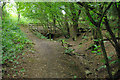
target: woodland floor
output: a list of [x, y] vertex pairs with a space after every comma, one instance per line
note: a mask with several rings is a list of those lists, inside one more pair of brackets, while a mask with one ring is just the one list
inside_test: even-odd
[[[37, 37], [31, 32], [30, 32], [28, 28], [22, 27], [21, 30], [25, 32], [30, 40], [35, 44], [34, 47], [35, 52], [33, 53], [29, 53], [25, 56], [25, 60], [23, 61], [27, 64], [23, 64], [23, 65], [27, 71], [26, 72], [24, 77], [31, 78], [69, 78], [74, 76], [72, 75], [78, 75], [78, 73], [80, 74], [77, 69], [75, 69], [76, 64], [71, 64], [71, 62], [73, 62], [71, 58], [67, 55], [63, 54], [64, 50], [61, 45], [61, 43], [54, 41], [47, 40], [43, 39], [40, 39]], [[84, 76], [84, 71], [81, 71], [81, 76]], [[81, 70], [83, 70], [82, 68]]]
[[[71, 46], [73, 47], [69, 47], [76, 50], [73, 52], [76, 52], [80, 55], [78, 56], [74, 55], [72, 56], [64, 54], [64, 50], [66, 50], [62, 47], [61, 42], [57, 41], [59, 39], [64, 37], [60, 37], [54, 40], [40, 39], [33, 34], [29, 29], [28, 27], [21, 27], [21, 29], [34, 44], [33, 48], [34, 52], [29, 50], [25, 53], [24, 57], [25, 58], [20, 60], [21, 63], [23, 68], [25, 69], [24, 75], [21, 77], [30, 78], [72, 78], [77, 76], [77, 78], [104, 78], [107, 76], [108, 76], [105, 68], [98, 70], [103, 64], [101, 61], [103, 58], [103, 56], [99, 55], [98, 55], [91, 53], [91, 50], [87, 50], [85, 49], [89, 48], [90, 44], [93, 43], [90, 36], [88, 39], [82, 39], [82, 35], [79, 37], [78, 37], [77, 41], [72, 41], [72, 39], [67, 40], [68, 43], [73, 45]], [[108, 53], [112, 52], [114, 53], [115, 52], [114, 49], [109, 42], [106, 42], [105, 44], [107, 52]], [[114, 55], [114, 54], [111, 55], [112, 57], [113, 55], [113, 60], [115, 60]], [[116, 67], [116, 66], [112, 66], [113, 67], [112, 69], [114, 70], [114, 67]], [[81, 45], [78, 44], [81, 43]], [[110, 56], [110, 54], [108, 54], [109, 56]]]

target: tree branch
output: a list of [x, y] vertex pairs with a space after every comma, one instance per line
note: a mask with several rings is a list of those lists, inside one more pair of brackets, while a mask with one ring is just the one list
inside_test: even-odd
[[[96, 8], [92, 7], [91, 7], [87, 5], [88, 8], [98, 15], [100, 16], [102, 15], [93, 10]], [[85, 3], [82, 4], [81, 2], [77, 2], [77, 4], [82, 5], [80, 6], [84, 7], [83, 4]]]
[[96, 26], [97, 26], [97, 22], [95, 22], [93, 18], [92, 19], [90, 12], [89, 14], [89, 9], [87, 9], [91, 7], [85, 6], [87, 5], [83, 2], [84, 3], [78, 2], [77, 1], [78, 4], [85, 8], [86, 12], [86, 13], [88, 16], [90, 20], [90, 22]]
[[99, 26], [101, 23], [103, 18], [107, 11], [111, 6], [113, 3], [112, 1], [108, 6], [103, 13], [99, 22]]

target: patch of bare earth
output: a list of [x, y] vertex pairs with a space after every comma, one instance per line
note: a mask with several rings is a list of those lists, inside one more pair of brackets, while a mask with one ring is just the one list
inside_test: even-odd
[[[97, 55], [97, 54], [91, 52], [90, 45], [94, 43], [92, 39], [91, 33], [88, 33], [86, 36], [88, 37], [85, 39], [82, 38], [83, 34], [80, 35], [77, 39], [77, 41], [72, 41], [72, 39], [65, 40], [70, 44], [74, 46], [71, 47], [69, 47], [76, 50], [73, 52], [78, 54], [77, 56], [76, 54], [76, 58], [75, 60], [77, 61], [75, 61], [78, 65], [78, 67], [82, 67], [81, 66], [83, 67], [83, 71], [85, 72], [87, 78], [104, 78], [108, 77], [107, 69], [106, 68], [102, 68], [103, 65], [104, 67], [104, 57], [101, 53], [101, 55]], [[117, 60], [117, 58], [115, 50], [111, 43], [109, 41], [105, 41], [105, 46], [107, 54], [110, 58], [110, 55], [112, 59], [108, 61], [111, 62], [115, 60]], [[117, 63], [116, 64], [112, 64], [111, 66], [112, 74], [113, 74], [117, 71], [118, 67], [119, 67]]]
[[[82, 35], [79, 37], [78, 37], [77, 41], [72, 41], [72, 39], [68, 39], [67, 42], [73, 46], [69, 47], [70, 48], [75, 49], [74, 53], [78, 53], [78, 55], [74, 55], [72, 56], [64, 54], [64, 48], [62, 47], [60, 42], [56, 41], [52, 41], [44, 39], [40, 39], [37, 37], [31, 32], [29, 30], [27, 27], [21, 27], [21, 30], [26, 33], [27, 37], [34, 43], [34, 48], [33, 46], [34, 52], [28, 51], [27, 52], [24, 56], [24, 59], [20, 62], [22, 62], [22, 67], [24, 67], [26, 71], [25, 72], [23, 77], [28, 78], [72, 78], [75, 76], [77, 76], [77, 78], [106, 78], [104, 77], [108, 76], [107, 71], [105, 68], [98, 69], [103, 65], [105, 65], [100, 61], [103, 59], [103, 55], [98, 55], [91, 53], [91, 51], [92, 50], [88, 49], [93, 42], [91, 38], [92, 38], [91, 33], [89, 34], [87, 39], [82, 39]], [[105, 42], [105, 45], [107, 53], [109, 56], [113, 56], [113, 60], [115, 60], [116, 59], [114, 55], [115, 55], [115, 50], [109, 42]], [[64, 37], [59, 37], [61, 38], [55, 39], [57, 40]], [[114, 54], [110, 54], [112, 51]], [[114, 72], [114, 68], [112, 68], [113, 70]]]
[[34, 52], [28, 51], [25, 55], [23, 60], [22, 61], [22, 67], [24, 67], [26, 71], [25, 70], [24, 77], [27, 78], [73, 78], [73, 76], [84, 77], [85, 77], [85, 74], [83, 70], [83, 67], [79, 67], [79, 71], [78, 68], [78, 67], [72, 59], [72, 57], [68, 55], [63, 54], [64, 50], [61, 45], [61, 43], [54, 41], [52, 41], [44, 39], [40, 39], [37, 37], [31, 32], [29, 30], [27, 27], [21, 27], [21, 30], [25, 32], [27, 36], [34, 44]]

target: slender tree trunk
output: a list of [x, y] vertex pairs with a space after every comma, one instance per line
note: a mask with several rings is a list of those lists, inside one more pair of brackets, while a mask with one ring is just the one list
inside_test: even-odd
[[[102, 19], [101, 19], [98, 24], [97, 31], [98, 29], [98, 34], [100, 34], [96, 37], [100, 38], [98, 43], [98, 45], [100, 41], [102, 51], [103, 51], [104, 58], [106, 62], [105, 61], [105, 66], [106, 64], [107, 69], [110, 79], [114, 79], [113, 78], [111, 70], [109, 63], [109, 61], [107, 56], [107, 52], [106, 52], [103, 40], [103, 36], [101, 31], [100, 26]], [[99, 8], [100, 13], [103, 13], [103, 5], [101, 4]], [[98, 18], [101, 18], [100, 14]]]
[[55, 33], [56, 33], [56, 19], [54, 14], [53, 16], [53, 25]]
[[1, 8], [2, 3], [0, 1], [0, 15], [2, 21], [2, 6]]
[[73, 29], [72, 27], [73, 30], [72, 35], [73, 41], [75, 41], [77, 37], [78, 29], [77, 30], [78, 26], [78, 22], [81, 11], [81, 10], [78, 11], [78, 15], [77, 16], [76, 11], [73, 3], [71, 3], [70, 7], [72, 15], [72, 25]]
[[2, 25], [1, 26], [2, 22], [2, 4], [0, 0], [0, 18], [1, 16], [0, 25], [0, 29]]
[[[120, 39], [120, 5], [119, 3], [117, 8], [117, 3], [115, 3], [115, 6], [118, 13], [118, 36]], [[119, 42], [120, 44], [120, 40], [118, 40]]]
[[112, 31], [109, 25], [107, 18], [107, 15], [105, 19], [104, 18], [105, 22], [106, 28], [110, 35], [115, 45], [115, 47], [117, 54], [119, 60], [120, 58], [120, 44], [118, 43], [114, 33]]
[[90, 20], [90, 22], [96, 26], [99, 34], [99, 38], [101, 46], [103, 53], [105, 61], [105, 64], [107, 68], [108, 73], [110, 78], [112, 78], [112, 74], [110, 69], [109, 62], [107, 56], [107, 55], [103, 41], [103, 38], [102, 33], [100, 29], [100, 26], [102, 19], [106, 13], [109, 8], [111, 7], [112, 3], [112, 1], [108, 6], [104, 11], [105, 12], [103, 12], [99, 15], [101, 16], [99, 21], [97, 22], [94, 20], [89, 12], [89, 10], [86, 4], [87, 3], [82, 3], [78, 2], [78, 4], [84, 7], [85, 7], [86, 13]]
[[19, 3], [19, 2], [15, 4], [17, 4], [17, 8], [18, 18], [18, 23], [20, 20], [20, 13], [19, 6], [20, 8]]
[[105, 64], [106, 65], [109, 76], [111, 79], [113, 78], [112, 75], [109, 63], [107, 55], [103, 41], [103, 38], [102, 33], [99, 27], [98, 26], [98, 30], [99, 36], [101, 40], [100, 39], [101, 49], [102, 49], [105, 61], [106, 61]]
[[20, 20], [20, 12], [18, 12], [18, 23]]
[[69, 38], [70, 37], [70, 33], [68, 21], [67, 15], [65, 15], [65, 25], [67, 32], [66, 38]]
[[105, 21], [106, 28], [109, 33], [111, 37], [113, 42], [114, 42], [115, 46], [114, 47], [116, 51], [118, 57], [118, 61], [119, 67], [117, 72], [115, 73], [114, 78], [119, 78], [118, 74], [119, 76], [120, 74], [120, 45], [117, 41], [115, 35], [110, 28], [107, 18], [107, 17], [104, 19]]
[[[2, 16], [6, 17], [5, 16], [4, 11], [3, 9], [6, 4], [6, 2], [3, 2], [2, 9]], [[2, 18], [3, 20], [3, 17]]]
[[67, 17], [68, 13], [68, 12], [66, 8], [67, 8], [67, 5], [65, 5], [65, 13], [66, 11], [65, 18], [65, 27], [67, 31], [67, 36], [65, 33], [65, 38], [69, 38], [70, 36], [70, 31], [68, 21], [68, 15]]
[[99, 44], [98, 37], [99, 39], [98, 35], [98, 31], [97, 30], [99, 29], [94, 29], [96, 28], [92, 29], [92, 32], [94, 40], [94, 44], [98, 46]]
[[[118, 14], [119, 14], [119, 16], [118, 16], [118, 36], [120, 38], [120, 9], [119, 9]], [[120, 40], [118, 40], [120, 44]], [[119, 7], [120, 8], [120, 7]]]
[[77, 36], [77, 27], [76, 29], [77, 26], [75, 24], [75, 14], [76, 16], [75, 12], [75, 8], [73, 3], [70, 4], [70, 8], [72, 15], [72, 24], [70, 32], [71, 30], [70, 34], [71, 32], [71, 36], [73, 40], [74, 41], [75, 41]]

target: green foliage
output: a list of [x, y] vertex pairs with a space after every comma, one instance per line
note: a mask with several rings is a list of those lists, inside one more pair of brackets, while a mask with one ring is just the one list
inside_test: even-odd
[[43, 39], [47, 39], [47, 37], [43, 36], [41, 33], [37, 32], [33, 32], [38, 38]]
[[106, 65], [102, 65], [104, 66], [100, 66], [97, 70], [99, 70], [103, 68], [106, 68]]
[[20, 71], [23, 72], [25, 71], [23, 67]]
[[65, 51], [65, 53], [71, 53], [75, 50], [71, 48], [67, 48]]
[[101, 55], [102, 54], [100, 48], [99, 50], [100, 46], [94, 45], [90, 45], [95, 47], [94, 48], [91, 52], [97, 54], [97, 55]]
[[[66, 29], [65, 24], [65, 20], [66, 22], [65, 18], [64, 20], [65, 16], [69, 19], [66, 20], [70, 23], [71, 23], [71, 14], [69, 6], [70, 8], [70, 3], [63, 3], [65, 2], [58, 3], [54, 2], [48, 3], [50, 2], [46, 2], [38, 3], [40, 2], [36, 3], [30, 3], [16, 2], [18, 7], [17, 9], [19, 13], [20, 10], [20, 14], [23, 15], [25, 16], [23, 17], [30, 18], [25, 20], [27, 20], [27, 23], [29, 19], [37, 19], [36, 21], [34, 20], [31, 22], [37, 22], [41, 23], [41, 25], [45, 28], [49, 26], [49, 27], [54, 26], [58, 27], [63, 33], [67, 32], [64, 30]], [[74, 4], [75, 6], [76, 11], [75, 9], [76, 14], [78, 14], [77, 10], [79, 10], [79, 6], [77, 4]], [[62, 10], [64, 10], [67, 15], [62, 13]], [[54, 19], [55, 21], [55, 26], [54, 23]]]
[[88, 37], [86, 36], [82, 36], [82, 39], [88, 39]]
[[61, 40], [63, 44], [67, 44], [69, 42], [67, 42], [63, 39], [61, 39]]
[[113, 60], [115, 61], [110, 62], [110, 65], [114, 64], [119, 61], [117, 60]]
[[78, 76], [74, 76], [75, 80], [77, 77]]
[[2, 64], [4, 64], [8, 62], [18, 63], [17, 64], [19, 63], [15, 61], [17, 60], [18, 58], [19, 60], [20, 55], [19, 57], [18, 53], [22, 53], [22, 51], [24, 48], [27, 42], [31, 42], [26, 38], [25, 34], [22, 33], [18, 25], [16, 24], [18, 23], [12, 22], [13, 21], [9, 18], [5, 18], [3, 22], [2, 37], [2, 50], [3, 50], [2, 54], [3, 58], [2, 56], [3, 61], [2, 59]]
[[62, 42], [62, 46], [65, 48], [67, 48], [69, 47], [65, 47], [64, 45], [69, 43], [65, 41], [67, 39], [59, 39], [58, 41]]
[[[73, 19], [75, 19], [79, 18], [79, 12], [78, 12], [79, 10], [86, 11], [86, 10], [81, 8], [78, 4], [74, 3], [58, 3], [54, 2], [50, 3], [46, 2], [40, 3], [42, 2], [35, 3], [31, 3], [25, 2], [27, 3], [21, 2], [16, 2], [17, 6], [17, 11], [19, 14], [24, 15], [25, 18], [22, 18], [22, 15], [21, 17], [24, 21], [20, 21], [23, 25], [25, 20], [25, 22], [27, 23], [31, 22], [35, 23], [39, 22], [41, 23], [43, 27], [54, 26], [54, 27], [58, 27], [61, 31], [66, 32], [68, 32], [64, 30], [67, 30], [65, 26], [65, 21], [67, 21], [69, 26], [70, 23], [70, 27], [72, 22], [74, 23]], [[29, 43], [29, 41], [26, 37], [21, 31], [19, 27], [16, 22], [15, 20], [13, 23], [12, 19], [5, 18], [3, 17], [3, 28], [2, 37], [2, 53], [3, 59], [2, 64], [5, 64], [7, 60], [7, 62], [12, 62], [18, 64], [20, 63], [16, 61], [20, 57], [18, 54], [18, 53], [22, 53], [22, 51], [25, 46], [28, 41]], [[85, 5], [88, 9], [87, 11], [91, 14], [88, 15], [91, 16], [93, 20], [93, 22], [90, 21], [90, 17], [87, 16], [83, 14], [81, 15], [86, 17], [81, 17], [83, 18], [82, 19], [86, 18], [86, 20], [89, 21], [89, 25], [92, 27], [86, 26], [93, 29], [94, 28], [96, 29], [97, 27], [93, 25], [94, 21], [97, 22], [100, 20], [102, 13], [103, 15], [102, 11], [108, 6], [108, 3], [85, 3]], [[64, 46], [64, 44], [67, 45], [68, 43], [63, 39], [59, 41], [61, 41], [65, 49], [65, 53], [69, 53], [71, 54], [74, 50], [74, 49], [67, 47]], [[99, 55], [103, 54], [101, 52], [100, 46], [94, 45], [93, 44], [94, 48], [92, 51], [92, 53], [94, 53], [98, 55]], [[113, 5], [113, 8], [114, 10], [111, 9], [106, 12], [112, 12], [110, 15], [112, 14], [112, 16], [109, 17], [109, 19], [111, 19], [116, 18], [115, 15], [113, 16], [113, 12], [114, 13], [116, 12]], [[44, 36], [38, 32], [34, 32], [35, 35], [41, 39], [46, 39], [48, 38]], [[114, 28], [116, 28], [116, 23], [112, 22], [111, 25], [114, 25]], [[82, 36], [82, 39], [88, 39], [88, 37], [86, 36]], [[105, 68], [106, 68], [105, 64], [98, 69]], [[110, 56], [107, 57], [109, 58], [107, 59], [112, 60], [112, 57]], [[102, 63], [105, 63], [105, 59], [101, 60]], [[109, 64], [113, 64], [117, 61], [113, 61]], [[86, 21], [82, 21], [81, 23], [85, 24], [86, 22]], [[115, 29], [114, 32], [114, 33], [118, 31], [118, 29]], [[63, 14], [62, 11], [65, 11], [66, 14]], [[99, 41], [101, 40], [97, 39], [93, 41]], [[102, 22], [104, 22], [104, 18], [106, 17], [103, 17]], [[57, 25], [53, 25], [55, 20], [56, 24]], [[21, 72], [25, 70], [23, 69], [19, 70], [21, 71]], [[77, 76], [74, 76], [74, 78], [77, 78]], [[106, 15], [108, 16], [108, 13], [104, 15]], [[99, 24], [102, 26], [103, 26], [103, 24]], [[117, 2], [117, 6], [118, 8], [118, 4]], [[89, 9], [91, 8], [93, 8], [94, 9]], [[12, 7], [12, 5], [9, 6]], [[81, 21], [77, 22], [79, 23]], [[81, 47], [80, 44], [79, 47]], [[76, 55], [78, 54], [76, 53], [75, 53]], [[16, 66], [13, 67], [16, 68]], [[88, 70], [87, 73], [89, 73]], [[16, 73], [18, 73], [17, 71]]]
[[[61, 41], [62, 43], [62, 45], [65, 49], [64, 53], [66, 54], [70, 54], [71, 56], [71, 52], [72, 54], [75, 49], [70, 48], [67, 46], [68, 44], [68, 42], [64, 41], [67, 39], [60, 39], [57, 41]], [[66, 47], [65, 45], [66, 44]]]
[[[106, 65], [104, 65], [100, 66], [97, 70], [99, 70], [103, 68], [106, 68]], [[115, 61], [110, 62], [110, 65], [114, 64], [119, 61], [117, 60], [113, 60]], [[100, 61], [104, 63], [105, 63], [105, 62], [104, 58], [103, 60]], [[111, 57], [110, 60], [112, 60]], [[108, 59], [109, 59], [109, 58], [108, 57]]]
[[[111, 61], [109, 64], [111, 65], [116, 63], [117, 61], [118, 63], [118, 60], [114, 60], [113, 61], [112, 56], [109, 56], [107, 57], [109, 61]], [[103, 69], [101, 68], [106, 68], [106, 65], [103, 65], [99, 67], [98, 70]], [[105, 59], [102, 59], [101, 62], [105, 64], [106, 63]], [[108, 54], [112, 55], [115, 53], [111, 52]]]

